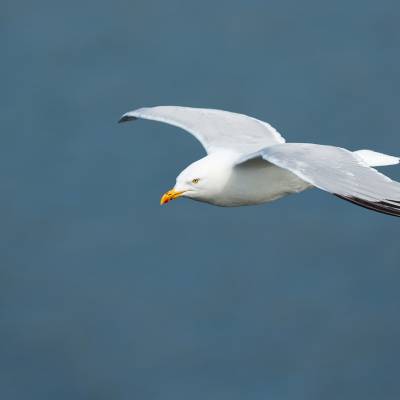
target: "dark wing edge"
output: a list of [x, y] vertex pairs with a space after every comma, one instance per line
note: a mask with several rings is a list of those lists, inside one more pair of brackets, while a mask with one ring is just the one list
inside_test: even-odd
[[337, 194], [333, 193], [336, 197], [350, 202], [361, 207], [381, 213], [392, 216], [400, 217], [400, 202], [392, 200], [388, 200], [391, 202], [381, 201], [374, 202], [361, 199], [356, 197]]
[[118, 121], [118, 123], [122, 123], [131, 121], [139, 119], [138, 118], [133, 116], [123, 115]]

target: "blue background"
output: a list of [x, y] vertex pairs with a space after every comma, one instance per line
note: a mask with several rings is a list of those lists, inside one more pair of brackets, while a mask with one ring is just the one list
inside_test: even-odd
[[[332, 144], [354, 149], [369, 148], [400, 156], [399, 116], [400, 92], [400, 2], [388, 0], [335, 0], [160, 1], [4, 1], [0, 15], [1, 75], [1, 130], [0, 163], [1, 194], [0, 311], [0, 398], [9, 400], [26, 399], [257, 400], [399, 399], [400, 220], [364, 210], [316, 189], [262, 206], [226, 209], [184, 200], [159, 207], [159, 197], [173, 185], [180, 170], [203, 155], [202, 147], [189, 135], [169, 126], [144, 121], [123, 125], [115, 123], [123, 112], [142, 106], [170, 104], [218, 108], [245, 113], [270, 122], [290, 141]], [[399, 166], [383, 169], [399, 179]]]

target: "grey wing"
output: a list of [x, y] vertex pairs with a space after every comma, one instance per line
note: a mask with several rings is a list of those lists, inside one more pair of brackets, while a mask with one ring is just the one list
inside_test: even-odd
[[124, 122], [141, 118], [162, 122], [179, 127], [187, 131], [197, 138], [209, 154], [219, 150], [233, 150], [242, 154], [250, 153], [265, 147], [286, 142], [283, 138], [272, 126], [267, 123], [245, 115], [221, 110], [196, 108], [173, 106], [159, 106], [155, 107], [142, 108], [128, 112], [121, 117], [120, 122]]
[[338, 197], [369, 209], [394, 216], [400, 216], [400, 183], [396, 182], [369, 166], [356, 154], [342, 148], [321, 145], [289, 143], [270, 147], [254, 154], [243, 158], [243, 162], [252, 158], [260, 157], [280, 167], [290, 171], [305, 181], [316, 187], [334, 194]]

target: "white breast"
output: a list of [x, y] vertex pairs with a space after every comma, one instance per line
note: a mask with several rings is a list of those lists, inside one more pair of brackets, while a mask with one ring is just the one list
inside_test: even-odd
[[305, 182], [289, 171], [276, 166], [263, 160], [253, 160], [233, 168], [229, 179], [223, 188], [221, 188], [221, 192], [210, 201], [214, 204], [222, 206], [238, 206], [259, 204], [273, 201], [290, 194], [297, 193], [312, 187], [309, 183]]

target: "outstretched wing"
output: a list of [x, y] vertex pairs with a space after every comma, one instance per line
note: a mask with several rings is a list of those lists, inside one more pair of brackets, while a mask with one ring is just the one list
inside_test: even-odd
[[207, 109], [173, 106], [160, 106], [156, 107], [142, 108], [127, 113], [122, 116], [119, 122], [124, 122], [141, 118], [162, 122], [179, 127], [187, 131], [197, 138], [209, 154], [221, 149], [226, 150], [233, 150], [243, 154], [256, 151], [262, 148], [277, 144], [284, 143], [284, 139], [272, 126], [267, 123], [248, 116], [226, 111], [211, 109]]
[[356, 154], [342, 148], [321, 145], [289, 143], [270, 147], [248, 156], [242, 158], [241, 162], [260, 157], [267, 161], [290, 171], [305, 181], [316, 187], [334, 194], [343, 199], [375, 211], [400, 217], [400, 183], [394, 181], [370, 167]]

